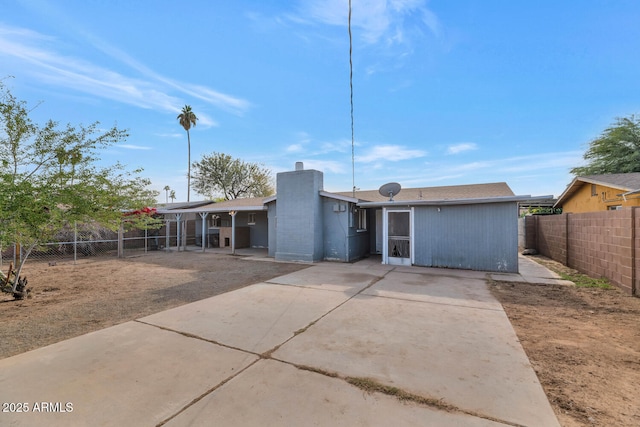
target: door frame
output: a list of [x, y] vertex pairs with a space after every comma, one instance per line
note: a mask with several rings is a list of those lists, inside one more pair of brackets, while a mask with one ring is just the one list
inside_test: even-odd
[[[403, 265], [413, 265], [415, 257], [414, 230], [415, 230], [414, 223], [414, 208], [391, 208], [383, 207], [383, 213], [382, 217], [383, 221], [382, 230], [383, 238], [382, 251], [383, 249], [382, 258], [382, 264]], [[389, 239], [389, 224], [388, 219], [389, 213], [395, 213], [397, 212], [402, 212], [409, 213], [409, 242], [410, 252], [409, 257], [393, 257], [389, 255], [388, 241]]]

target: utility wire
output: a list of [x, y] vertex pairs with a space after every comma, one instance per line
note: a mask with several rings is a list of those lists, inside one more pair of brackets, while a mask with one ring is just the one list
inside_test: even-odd
[[352, 51], [352, 37], [351, 24], [352, 8], [352, 4], [351, 0], [349, 0], [348, 5], [349, 8], [348, 13], [348, 22], [349, 44], [349, 63], [350, 71], [349, 75], [350, 95], [350, 107], [351, 129], [352, 173], [352, 194], [354, 198], [356, 189], [355, 182], [355, 164], [354, 131], [354, 115], [353, 92], [353, 74]]

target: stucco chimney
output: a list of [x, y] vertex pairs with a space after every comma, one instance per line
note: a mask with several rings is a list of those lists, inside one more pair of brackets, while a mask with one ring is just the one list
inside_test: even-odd
[[303, 162], [296, 162], [295, 165], [295, 171], [300, 171], [304, 170], [304, 167]]

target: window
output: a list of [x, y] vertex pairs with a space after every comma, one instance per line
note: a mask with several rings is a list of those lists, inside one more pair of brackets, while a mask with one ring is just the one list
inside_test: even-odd
[[221, 225], [221, 219], [219, 215], [213, 215], [209, 217], [209, 227], [220, 227]]
[[620, 210], [622, 209], [622, 205], [610, 205], [612, 206], [607, 206], [607, 210]]
[[256, 221], [256, 214], [254, 213], [249, 213], [248, 216], [248, 224], [251, 225], [255, 225]]
[[357, 229], [363, 231], [367, 229], [367, 211], [364, 209], [359, 209], [356, 211], [357, 219]]
[[596, 184], [591, 184], [591, 196], [595, 196], [599, 195], [597, 193], [597, 188]]

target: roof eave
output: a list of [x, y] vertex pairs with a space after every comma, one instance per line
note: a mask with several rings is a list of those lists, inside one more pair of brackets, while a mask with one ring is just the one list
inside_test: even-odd
[[218, 207], [202, 209], [185, 209], [163, 210], [157, 210], [157, 213], [161, 214], [192, 213], [224, 213], [234, 211], [264, 211], [268, 208], [264, 205], [260, 205], [258, 206], [234, 206]]
[[[497, 203], [518, 202], [528, 200], [534, 200], [538, 198], [527, 195], [519, 195], [517, 196], [504, 196], [480, 198], [452, 199], [426, 200], [394, 200], [379, 202], [364, 202], [358, 203], [358, 206], [365, 208], [375, 207], [426, 206], [460, 205]], [[546, 198], [548, 196], [541, 196], [540, 199]]]
[[353, 203], [358, 203], [359, 199], [342, 195], [334, 193], [332, 193], [321, 190], [320, 192], [319, 190], [319, 195], [325, 197], [334, 199]]

